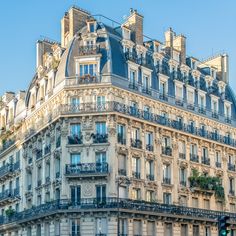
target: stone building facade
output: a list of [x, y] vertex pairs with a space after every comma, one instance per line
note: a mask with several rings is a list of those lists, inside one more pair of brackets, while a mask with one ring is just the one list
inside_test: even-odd
[[193, 57], [186, 57], [186, 38], [170, 29], [165, 33], [165, 43], [143, 38], [143, 16], [131, 8], [130, 15], [123, 24], [111, 27], [100, 19], [95, 18], [88, 12], [77, 7], [72, 7], [61, 20], [61, 44], [44, 39], [37, 42], [37, 66], [35, 75], [26, 91], [21, 91], [17, 94], [8, 92], [3, 95], [0, 104], [0, 236], [89, 236], [93, 235], [178, 236], [216, 236], [218, 232], [217, 220], [219, 216], [229, 215], [233, 236], [236, 222], [235, 193], [236, 122], [235, 97], [229, 84], [227, 55], [219, 55], [203, 62]]

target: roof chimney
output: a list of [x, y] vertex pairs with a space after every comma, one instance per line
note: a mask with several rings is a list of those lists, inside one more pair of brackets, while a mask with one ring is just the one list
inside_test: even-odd
[[65, 13], [65, 14], [61, 21], [61, 41], [62, 47], [66, 47], [67, 43], [73, 38], [76, 33], [86, 25], [86, 21], [87, 19], [90, 15], [90, 13], [84, 10], [74, 6], [72, 7], [71, 7], [68, 13]]
[[130, 10], [130, 15], [127, 19], [127, 21], [123, 24], [126, 26], [131, 29], [131, 38], [135, 43], [139, 45], [143, 45], [143, 16], [138, 13], [136, 9], [135, 11], [132, 7]]

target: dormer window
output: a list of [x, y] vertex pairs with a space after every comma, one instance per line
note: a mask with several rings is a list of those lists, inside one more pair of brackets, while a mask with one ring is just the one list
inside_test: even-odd
[[79, 73], [80, 77], [89, 76], [96, 76], [97, 74], [97, 63], [87, 63], [89, 64], [85, 63], [87, 64], [80, 64], [79, 69]]
[[88, 28], [90, 33], [94, 33], [95, 31], [95, 22], [89, 22], [88, 24], [89, 28]]
[[124, 27], [122, 29], [122, 34], [124, 39], [126, 39], [130, 40], [130, 30]]

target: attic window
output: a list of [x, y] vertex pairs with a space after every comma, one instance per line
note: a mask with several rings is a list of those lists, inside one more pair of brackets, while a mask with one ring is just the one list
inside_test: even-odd
[[89, 23], [89, 31], [90, 33], [94, 33], [95, 31], [95, 23], [93, 22], [91, 23]]

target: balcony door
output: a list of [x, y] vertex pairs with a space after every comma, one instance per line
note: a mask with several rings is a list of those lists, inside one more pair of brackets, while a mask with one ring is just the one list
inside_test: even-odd
[[105, 203], [106, 199], [106, 185], [97, 185], [96, 188], [96, 195], [97, 203]]
[[81, 200], [81, 186], [71, 186], [71, 201], [73, 205], [79, 205]]

